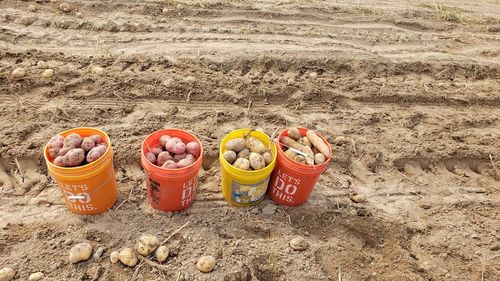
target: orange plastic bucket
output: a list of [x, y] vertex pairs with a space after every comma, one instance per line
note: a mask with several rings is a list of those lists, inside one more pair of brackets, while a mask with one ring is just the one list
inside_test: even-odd
[[[202, 165], [203, 151], [203, 146], [197, 137], [185, 131], [176, 129], [164, 129], [155, 132], [146, 137], [141, 146], [141, 162], [146, 174], [146, 180], [148, 200], [151, 206], [156, 209], [164, 211], [176, 211], [188, 208], [194, 200], [198, 184], [198, 172]], [[159, 167], [153, 164], [146, 159], [145, 155], [149, 150], [149, 148], [160, 145], [159, 138], [165, 134], [179, 138], [185, 143], [194, 141], [200, 144], [200, 155], [196, 161], [191, 165], [180, 169], [168, 169]]]
[[77, 167], [61, 167], [57, 166], [52, 163], [54, 159], [48, 154], [48, 143], [44, 149], [44, 157], [47, 165], [48, 171], [51, 176], [57, 183], [63, 194], [63, 197], [69, 210], [77, 214], [93, 215], [102, 213], [111, 208], [116, 201], [117, 197], [117, 186], [115, 173], [113, 165], [113, 153], [110, 139], [108, 135], [102, 131], [94, 128], [77, 128], [59, 133], [64, 137], [72, 133], [76, 133], [83, 137], [85, 137], [97, 134], [107, 143], [108, 147], [105, 153], [97, 160], [91, 163]]
[[[282, 147], [277, 140], [277, 159], [275, 168], [271, 177], [270, 185], [268, 189], [268, 193], [272, 200], [282, 205], [295, 206], [305, 203], [308, 199], [320, 175], [327, 169], [330, 159], [328, 157], [325, 162], [319, 165], [311, 166], [296, 162], [286, 156]], [[288, 134], [286, 129], [279, 135], [278, 140], [279, 140]], [[327, 140], [319, 134], [318, 135], [328, 146], [331, 152], [331, 147]], [[304, 136], [309, 129], [299, 128], [302, 136]]]

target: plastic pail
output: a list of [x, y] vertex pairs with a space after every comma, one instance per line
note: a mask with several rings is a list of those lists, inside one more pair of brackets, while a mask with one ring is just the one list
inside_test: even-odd
[[[142, 144], [141, 151], [141, 162], [146, 174], [146, 180], [148, 200], [151, 206], [156, 209], [164, 211], [176, 211], [188, 208], [194, 200], [198, 184], [198, 172], [202, 165], [203, 152], [203, 148], [202, 144], [197, 137], [185, 131], [177, 129], [164, 129], [155, 132], [146, 137]], [[175, 169], [170, 169], [162, 168], [153, 164], [146, 159], [145, 154], [150, 148], [160, 145], [159, 138], [165, 134], [174, 137], [178, 137], [185, 143], [194, 141], [200, 144], [200, 155], [192, 165], [183, 168]]]
[[[276, 166], [271, 177], [271, 181], [269, 189], [269, 194], [272, 200], [279, 204], [291, 206], [301, 205], [306, 202], [316, 183], [320, 175], [327, 169], [330, 159], [328, 157], [325, 162], [318, 165], [312, 166], [299, 163], [289, 158], [284, 154], [283, 147], [277, 143], [277, 155]], [[328, 146], [331, 152], [331, 147], [327, 140], [322, 135], [318, 134], [318, 135]], [[286, 129], [279, 135], [278, 140], [279, 140], [288, 134]], [[299, 128], [302, 136], [304, 136], [308, 130], [304, 128]]]
[[[221, 164], [222, 180], [222, 188], [223, 194], [226, 200], [231, 203], [238, 206], [248, 206], [260, 203], [264, 198], [268, 185], [270, 176], [276, 163], [276, 146], [266, 134], [258, 131], [251, 131], [248, 129], [239, 129], [228, 134], [224, 137], [220, 145], [220, 150], [219, 159]], [[250, 137], [254, 137], [263, 142], [265, 146], [270, 146], [273, 157], [272, 162], [264, 168], [256, 171], [249, 171], [238, 169], [225, 160], [223, 155], [226, 150], [226, 144], [229, 140], [237, 138], [244, 138], [245, 136]]]
[[68, 209], [74, 213], [81, 214], [99, 214], [104, 212], [113, 206], [117, 198], [117, 186], [115, 173], [113, 165], [113, 154], [111, 142], [109, 136], [102, 131], [94, 128], [77, 128], [59, 133], [64, 137], [72, 133], [76, 133], [83, 137], [97, 134], [106, 142], [108, 147], [105, 153], [97, 160], [82, 166], [74, 167], [58, 167], [51, 162], [55, 160], [48, 155], [48, 144], [44, 149], [44, 157], [48, 168], [48, 172], [57, 183], [63, 194]]

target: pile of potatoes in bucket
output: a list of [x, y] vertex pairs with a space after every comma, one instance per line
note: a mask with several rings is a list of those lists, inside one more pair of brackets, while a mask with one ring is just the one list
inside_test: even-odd
[[51, 138], [48, 145], [48, 152], [51, 157], [54, 158], [53, 163], [54, 164], [61, 167], [72, 167], [81, 166], [95, 161], [101, 157], [107, 150], [107, 144], [102, 139], [100, 135], [94, 135], [82, 138], [79, 134], [73, 133], [65, 137], [61, 135], [57, 135]]
[[271, 163], [273, 157], [270, 148], [266, 147], [263, 142], [253, 137], [249, 137], [246, 141], [244, 138], [237, 138], [229, 140], [226, 144], [226, 150], [223, 155], [224, 159], [235, 167], [242, 170], [259, 170], [264, 168]]
[[160, 141], [160, 145], [150, 148], [149, 150], [145, 155], [148, 161], [160, 167], [168, 169], [174, 169], [183, 168], [192, 165], [200, 155], [201, 149], [200, 144], [197, 142], [184, 143], [180, 138], [167, 135], [162, 135], [159, 140]]
[[286, 135], [279, 140], [284, 147], [285, 155], [289, 158], [299, 163], [309, 165], [318, 165], [323, 163], [331, 156], [331, 152], [327, 144], [312, 130], [308, 130], [304, 136], [298, 128], [289, 128]]

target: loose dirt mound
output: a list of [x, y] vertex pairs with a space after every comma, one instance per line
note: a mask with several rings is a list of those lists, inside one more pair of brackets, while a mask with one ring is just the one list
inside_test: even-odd
[[[110, 264], [107, 258], [112, 250], [132, 245], [141, 233], [158, 234], [162, 239], [188, 221], [192, 222], [168, 243], [171, 253], [164, 272], [143, 264], [134, 275], [139, 280], [500, 280], [500, 65], [500, 7], [493, 1], [433, 1], [410, 4], [406, 1], [363, 1], [363, 5], [333, 1], [121, 1], [66, 1], [71, 7], [67, 14], [58, 9], [60, 1], [4, 1], [0, 1], [0, 265], [15, 268], [21, 280], [37, 270], [56, 280], [130, 280], [136, 270]], [[235, 208], [222, 200], [217, 145], [225, 134], [238, 127], [261, 127], [269, 133], [294, 124], [319, 130], [334, 144], [334, 159], [307, 204], [296, 208], [279, 207], [272, 216], [260, 212], [269, 201], [255, 208]], [[66, 209], [56, 185], [48, 178], [41, 150], [50, 137], [61, 130], [79, 126], [99, 127], [109, 134], [113, 142], [120, 197], [113, 209], [103, 215], [87, 217], [72, 215]], [[139, 147], [146, 135], [163, 127], [185, 128], [199, 136], [206, 148], [196, 202], [188, 211], [167, 214], [151, 210], [145, 199], [144, 175], [140, 166]], [[81, 241], [108, 248], [102, 260], [71, 265], [67, 261], [68, 248]], [[215, 271], [206, 275], [196, 271], [196, 259], [209, 253], [219, 260]], [[303, 235], [311, 245], [305, 252], [294, 252], [287, 244], [296, 235]], [[354, 203], [349, 199], [355, 192], [367, 195], [367, 203]], [[25, 76], [15, 80], [10, 73], [21, 66], [27, 71]], [[52, 80], [41, 76], [47, 67], [56, 71]], [[28, 11], [29, 5], [36, 5], [36, 12]]]

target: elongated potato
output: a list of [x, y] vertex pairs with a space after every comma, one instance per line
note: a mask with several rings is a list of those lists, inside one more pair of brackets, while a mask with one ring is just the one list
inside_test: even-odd
[[245, 147], [245, 140], [242, 138], [234, 138], [236, 139], [229, 140], [226, 144], [226, 148], [227, 150], [231, 150], [237, 153], [244, 149]]
[[308, 146], [312, 148], [313, 146], [310, 142], [308, 138], [307, 137], [304, 137], [300, 138], [300, 143], [305, 146]]
[[308, 155], [307, 156], [306, 158], [305, 156], [305, 160], [308, 165], [313, 165], [314, 163], [314, 154], [311, 148], [312, 147], [307, 146], [303, 146], [302, 150], [301, 151]]
[[304, 146], [300, 144], [294, 140], [289, 137], [285, 136], [283, 137], [282, 137], [280, 141], [287, 146], [289, 147], [287, 148], [292, 148], [296, 149], [300, 151], [302, 151], [302, 150]]
[[108, 147], [104, 144], [100, 144], [95, 147], [91, 149], [88, 153], [86, 158], [88, 163], [89, 163], [93, 162], [97, 160], [106, 152], [107, 148]]
[[307, 137], [311, 143], [315, 147], [326, 157], [328, 158], [331, 156], [331, 152], [329, 149], [327, 144], [325, 144], [323, 140], [312, 130], [308, 130], [306, 134]]

